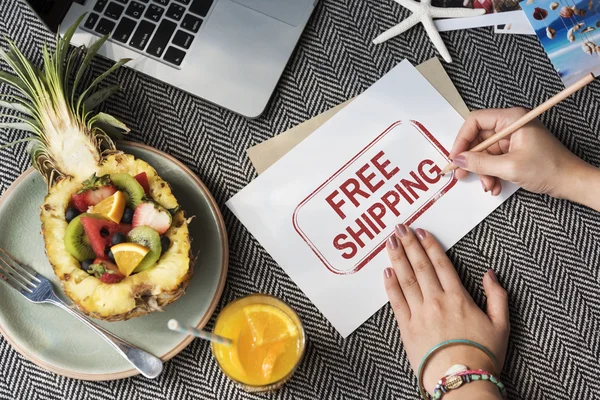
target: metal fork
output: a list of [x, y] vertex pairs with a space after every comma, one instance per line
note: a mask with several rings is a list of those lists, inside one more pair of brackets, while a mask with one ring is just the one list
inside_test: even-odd
[[105, 340], [136, 368], [140, 373], [149, 378], [156, 378], [162, 372], [163, 364], [160, 359], [137, 347], [121, 339], [105, 329], [91, 321], [87, 316], [71, 307], [56, 296], [50, 281], [14, 257], [5, 250], [0, 247], [0, 280], [4, 281], [11, 287], [33, 303], [48, 303], [58, 306], [78, 319], [94, 331]]

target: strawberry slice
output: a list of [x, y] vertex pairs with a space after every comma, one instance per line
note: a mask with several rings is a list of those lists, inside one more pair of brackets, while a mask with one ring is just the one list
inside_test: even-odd
[[156, 231], [161, 235], [167, 231], [171, 225], [172, 221], [172, 216], [165, 208], [153, 202], [146, 202], [137, 206], [134, 213], [132, 223], [133, 228], [140, 226], [148, 226]]
[[113, 235], [118, 232], [126, 234], [133, 228], [130, 224], [117, 224], [111, 221], [103, 219], [99, 219], [91, 217], [81, 217], [81, 222], [83, 226], [85, 233], [88, 238], [96, 256], [100, 259], [105, 260], [109, 259], [105, 248], [110, 247]]
[[143, 172], [133, 177], [135, 178], [142, 187], [143, 188], [146, 195], [147, 196], [151, 195], [150, 194], [150, 188], [148, 178], [146, 172]]
[[106, 175], [99, 177], [95, 175], [83, 182], [83, 188], [71, 197], [71, 202], [72, 206], [82, 213], [87, 211], [89, 207], [96, 205], [105, 199], [113, 195], [117, 190], [110, 180], [110, 176]]
[[119, 273], [105, 273], [99, 277], [100, 281], [106, 284], [113, 284], [121, 282], [125, 277], [125, 276]]
[[123, 274], [121, 274], [117, 266], [110, 262], [100, 258], [98, 258], [94, 260], [94, 263], [89, 267], [88, 273], [95, 275], [100, 281], [106, 284], [112, 284], [121, 282], [125, 277]]
[[93, 206], [99, 204], [100, 202], [116, 193], [116, 188], [112, 185], [110, 186], [106, 186], [95, 189], [89, 190], [84, 193], [85, 200], [89, 206]]
[[84, 193], [80, 193], [82, 194], [73, 194], [71, 198], [71, 205], [80, 212], [86, 212], [88, 208], [87, 202], [86, 202], [85, 198]]

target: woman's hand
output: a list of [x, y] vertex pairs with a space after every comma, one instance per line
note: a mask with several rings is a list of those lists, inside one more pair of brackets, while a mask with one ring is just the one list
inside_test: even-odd
[[[509, 320], [507, 294], [497, 281], [494, 271], [489, 269], [482, 280], [487, 299], [487, 315], [476, 305], [462, 284], [454, 267], [436, 239], [428, 232], [418, 228], [414, 233], [403, 225], [397, 225], [395, 234], [387, 241], [387, 248], [393, 268], [387, 268], [384, 274], [385, 288], [399, 325], [402, 341], [412, 368], [415, 374], [424, 355], [433, 347], [441, 342], [452, 339], [468, 339], [485, 346], [496, 356], [499, 364], [497, 370], [486, 354], [476, 348], [465, 345], [456, 345], [442, 349], [431, 357], [424, 370], [423, 385], [431, 394], [437, 381], [443, 377], [447, 369], [455, 364], [463, 364], [473, 370], [482, 369], [496, 375], [500, 373], [504, 362], [509, 332]], [[464, 388], [456, 390], [458, 398], [465, 399], [466, 392], [475, 389], [499, 396], [499, 390], [488, 382], [467, 384]], [[452, 399], [451, 390], [444, 398]]]
[[543, 125], [537, 118], [506, 138], [491, 146], [486, 152], [468, 152], [468, 150], [507, 126], [525, 114], [528, 110], [521, 108], [495, 109], [474, 111], [467, 117], [455, 140], [450, 157], [460, 169], [456, 170], [456, 178], [461, 179], [467, 176], [467, 170], [478, 174], [485, 191], [491, 191], [492, 195], [498, 195], [501, 191], [501, 183], [499, 178], [512, 182], [532, 192], [548, 194], [554, 197], [570, 199], [593, 207], [585, 201], [590, 182], [597, 182], [599, 178], [597, 169], [581, 160], [561, 144]]

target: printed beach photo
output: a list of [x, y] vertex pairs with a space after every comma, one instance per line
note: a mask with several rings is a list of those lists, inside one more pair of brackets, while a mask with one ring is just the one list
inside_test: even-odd
[[600, 10], [600, 0], [586, 0], [582, 1], [564, 0], [559, 1], [547, 0], [528, 0], [521, 2], [521, 6], [530, 22], [554, 67], [565, 85], [569, 86], [591, 71], [597, 76], [600, 72]]

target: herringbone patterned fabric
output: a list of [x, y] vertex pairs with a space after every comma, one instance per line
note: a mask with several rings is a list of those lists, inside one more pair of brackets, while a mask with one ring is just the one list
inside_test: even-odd
[[[264, 115], [255, 121], [246, 119], [125, 68], [111, 79], [124, 89], [102, 106], [133, 129], [133, 138], [168, 152], [188, 165], [206, 183], [221, 206], [230, 236], [231, 265], [221, 306], [240, 296], [260, 290], [287, 299], [305, 321], [309, 341], [306, 358], [292, 381], [276, 393], [260, 396], [242, 393], [219, 372], [206, 342], [197, 340], [165, 366], [165, 372], [156, 382], [139, 377], [112, 382], [82, 382], [49, 374], [21, 357], [0, 337], [0, 399], [79, 399], [83, 400], [136, 399], [416, 399], [416, 381], [410, 371], [391, 309], [387, 305], [344, 341], [258, 243], [230, 213], [223, 203], [256, 177], [244, 150], [362, 92], [405, 57], [417, 65], [436, 54], [421, 26], [378, 47], [370, 44], [373, 37], [409, 14], [390, 0], [321, 0]], [[468, 290], [482, 307], [486, 301], [479, 283], [486, 268], [493, 267], [510, 294], [512, 333], [503, 377], [511, 399], [600, 399], [598, 384], [600, 293], [599, 253], [600, 217], [596, 212], [569, 202], [520, 191], [449, 251]], [[563, 87], [535, 37], [494, 35], [491, 28], [442, 34], [455, 62], [445, 67], [471, 109], [538, 104]], [[600, 85], [596, 82], [545, 114], [542, 120], [571, 150], [596, 165], [600, 164], [598, 101]], [[15, 39], [26, 55], [39, 62], [39, 46], [52, 39], [21, 0], [0, 0], [0, 34]], [[22, 146], [0, 153], [0, 190], [4, 191], [29, 164]], [[98, 60], [86, 78], [105, 69], [110, 63]], [[18, 132], [0, 133], [2, 143], [18, 138]]]

